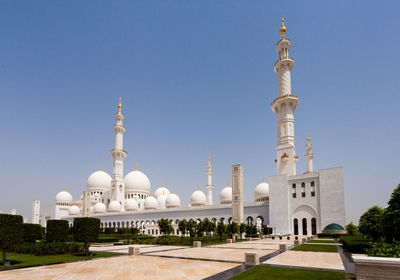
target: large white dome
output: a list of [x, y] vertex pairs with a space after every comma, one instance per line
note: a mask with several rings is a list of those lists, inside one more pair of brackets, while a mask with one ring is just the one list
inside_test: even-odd
[[136, 199], [129, 199], [125, 200], [125, 210], [129, 211], [133, 211], [138, 210], [138, 203]]
[[125, 191], [138, 191], [143, 192], [150, 193], [151, 184], [150, 181], [147, 176], [143, 173], [137, 170], [136, 170], [129, 173], [125, 176]]
[[206, 204], [206, 196], [203, 192], [198, 189], [194, 192], [192, 194], [190, 198], [190, 202], [191, 206], [202, 206]]
[[74, 205], [72, 205], [69, 209], [69, 215], [79, 215], [80, 213], [80, 208], [78, 206]]
[[158, 203], [158, 201], [152, 196], [147, 197], [144, 201], [144, 209], [146, 210], [150, 210], [157, 209]]
[[87, 188], [88, 190], [95, 189], [102, 189], [106, 190], [107, 189], [111, 189], [111, 176], [105, 172], [101, 170], [100, 170], [93, 173], [88, 177], [87, 184]]
[[165, 204], [167, 208], [175, 208], [180, 207], [180, 198], [175, 193], [171, 193], [167, 195], [166, 199]]
[[224, 187], [220, 193], [220, 198], [219, 196], [220, 202], [220, 204], [228, 204], [232, 203], [232, 188], [228, 185], [225, 187]]
[[106, 212], [106, 208], [105, 204], [101, 202], [97, 202], [94, 206], [93, 209], [95, 214], [96, 213], [102, 213]]
[[155, 190], [157, 191], [154, 192], [154, 196], [157, 200], [158, 198], [158, 197], [164, 194], [164, 195], [168, 195], [170, 192], [169, 190], [162, 185], [162, 186]]
[[256, 202], [259, 201], [265, 201], [268, 197], [269, 199], [269, 186], [263, 179], [262, 183], [258, 184], [255, 189], [254, 192], [254, 199]]
[[73, 199], [71, 194], [64, 189], [63, 191], [59, 192], [56, 196], [56, 203], [72, 203]]
[[113, 202], [112, 200], [108, 206], [108, 211], [111, 212], [120, 212], [121, 210], [121, 205], [119, 201], [115, 200], [113, 200]]
[[158, 196], [157, 200], [158, 206], [158, 208], [165, 208], [166, 206], [166, 202], [167, 194], [163, 194], [159, 196]]

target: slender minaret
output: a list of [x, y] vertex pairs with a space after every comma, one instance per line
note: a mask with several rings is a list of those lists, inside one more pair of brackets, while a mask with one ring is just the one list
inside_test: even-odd
[[114, 149], [111, 150], [111, 154], [113, 157], [113, 174], [111, 183], [112, 185], [112, 200], [116, 200], [120, 202], [122, 211], [123, 211], [125, 202], [124, 198], [125, 192], [125, 183], [123, 175], [124, 167], [123, 159], [127, 156], [127, 152], [123, 148], [123, 135], [125, 131], [125, 127], [123, 125], [124, 116], [121, 111], [122, 107], [121, 102], [121, 97], [119, 97], [118, 112], [115, 114], [116, 118], [116, 123], [113, 128], [115, 133], [115, 144]]
[[286, 36], [286, 28], [284, 25], [284, 19], [282, 16], [282, 25], [280, 29], [281, 38], [278, 42], [276, 47], [279, 57], [274, 66], [274, 70], [278, 77], [278, 96], [271, 104], [272, 111], [277, 115], [277, 157], [275, 161], [277, 165], [277, 174], [280, 175], [284, 174], [291, 175], [296, 175], [296, 161], [299, 159], [295, 152], [294, 123], [294, 112], [299, 102], [297, 96], [291, 94], [291, 71], [294, 65], [293, 58], [289, 57], [290, 41]]
[[306, 173], [310, 173], [313, 172], [313, 162], [314, 154], [312, 152], [312, 145], [310, 143], [310, 138], [308, 135], [307, 140], [307, 145], [305, 146], [306, 150], [307, 151], [305, 156], [306, 160]]
[[207, 198], [206, 204], [208, 205], [212, 205], [213, 203], [212, 195], [212, 191], [214, 187], [212, 184], [212, 173], [213, 175], [212, 169], [210, 156], [210, 154], [208, 158], [207, 171], [206, 170], [207, 178], [207, 185], [205, 186], [206, 192], [206, 200]]

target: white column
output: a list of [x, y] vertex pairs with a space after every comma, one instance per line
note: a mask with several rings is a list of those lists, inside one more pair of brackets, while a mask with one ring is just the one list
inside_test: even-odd
[[40, 218], [40, 201], [38, 200], [33, 200], [32, 211], [32, 223], [35, 224], [39, 224]]
[[310, 138], [308, 135], [307, 140], [307, 145], [305, 146], [306, 150], [307, 151], [305, 156], [306, 160], [306, 173], [310, 173], [313, 172], [313, 162], [314, 154], [312, 152], [312, 145], [310, 143]]
[[280, 175], [284, 174], [291, 175], [296, 175], [296, 163], [298, 159], [295, 149], [294, 124], [294, 112], [299, 102], [296, 95], [292, 95], [291, 88], [291, 71], [294, 65], [293, 58], [289, 57], [290, 41], [286, 36], [286, 28], [282, 17], [282, 25], [280, 30], [281, 38], [277, 44], [276, 49], [279, 56], [278, 59], [274, 65], [274, 71], [276, 72], [278, 79], [278, 96], [271, 104], [271, 108], [277, 117], [277, 156], [276, 160], [277, 168], [277, 174]]
[[120, 97], [118, 107], [118, 111], [115, 115], [116, 119], [116, 123], [113, 128], [115, 133], [115, 142], [114, 149], [110, 150], [113, 157], [113, 174], [111, 183], [112, 185], [112, 200], [116, 200], [120, 202], [122, 211], [124, 211], [125, 197], [125, 183], [123, 175], [124, 175], [124, 159], [127, 155], [127, 152], [123, 148], [123, 135], [125, 131], [125, 127], [123, 125], [124, 116], [121, 111], [122, 110], [121, 99]]
[[211, 205], [213, 204], [212, 191], [214, 187], [212, 184], [212, 173], [213, 175], [212, 169], [210, 156], [210, 154], [208, 158], [207, 171], [206, 170], [207, 178], [207, 185], [205, 186], [206, 192], [206, 203], [207, 205]]

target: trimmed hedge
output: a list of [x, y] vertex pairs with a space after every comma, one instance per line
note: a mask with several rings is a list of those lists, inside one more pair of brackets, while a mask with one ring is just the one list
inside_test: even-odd
[[43, 240], [35, 243], [26, 242], [19, 245], [15, 247], [14, 252], [16, 253], [34, 255], [38, 256], [49, 255], [54, 255], [70, 253], [84, 253], [84, 246], [82, 243], [70, 242], [47, 242]]
[[96, 218], [84, 217], [80, 218], [74, 218], [73, 229], [73, 237], [75, 241], [80, 242], [84, 242], [85, 244], [85, 250], [87, 256], [89, 252], [89, 244], [97, 241], [99, 237], [100, 225], [100, 219]]
[[367, 252], [365, 251], [371, 247], [371, 241], [370, 239], [366, 239], [361, 235], [357, 235], [353, 236], [345, 235], [346, 236], [341, 236], [339, 240], [343, 244], [343, 248], [347, 250], [352, 253], [361, 253], [363, 254]]
[[24, 242], [28, 242], [32, 243], [36, 241], [36, 240], [40, 240], [43, 239], [43, 230], [41, 225], [37, 224], [26, 223], [24, 224], [23, 225], [23, 238]]
[[110, 243], [119, 242], [120, 240], [119, 238], [109, 237], [99, 237], [96, 241], [96, 243]]
[[2, 263], [5, 264], [6, 262], [6, 251], [11, 249], [17, 245], [23, 242], [23, 220], [22, 216], [18, 215], [0, 214], [0, 247], [3, 251], [2, 257]]
[[51, 242], [55, 241], [64, 242], [67, 240], [69, 226], [68, 221], [64, 220], [49, 220], [47, 221], [46, 230], [46, 241]]
[[339, 234], [323, 233], [319, 233], [316, 235], [320, 238], [340, 238], [342, 236], [346, 236], [346, 234]]

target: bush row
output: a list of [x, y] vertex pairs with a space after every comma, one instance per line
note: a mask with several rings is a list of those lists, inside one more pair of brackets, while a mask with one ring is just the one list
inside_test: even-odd
[[367, 252], [365, 251], [371, 247], [371, 241], [370, 239], [366, 239], [361, 235], [350, 236], [348, 235], [344, 235], [339, 238], [340, 242], [343, 244], [343, 248], [347, 250], [352, 253], [361, 253], [363, 254]]
[[71, 253], [84, 253], [84, 244], [75, 242], [55, 242], [57, 241], [51, 242], [41, 241], [36, 243], [26, 242], [18, 245], [12, 250], [16, 253], [35, 255], [39, 256], [44, 255], [53, 255]]

